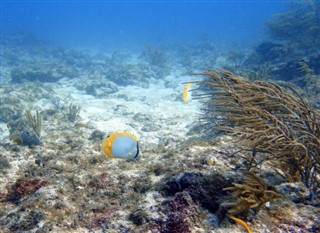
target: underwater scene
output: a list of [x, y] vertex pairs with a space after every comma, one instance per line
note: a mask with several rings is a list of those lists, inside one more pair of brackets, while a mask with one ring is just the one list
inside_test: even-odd
[[320, 232], [320, 0], [280, 1], [102, 1], [52, 0], [15, 1], [1, 0], [0, 5], [0, 37], [0, 233], [15, 232], [43, 233], [47, 232], [150, 233], [291, 233]]

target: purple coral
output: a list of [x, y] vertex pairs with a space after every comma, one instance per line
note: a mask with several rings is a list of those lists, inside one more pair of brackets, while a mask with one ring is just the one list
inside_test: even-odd
[[171, 212], [168, 216], [164, 223], [161, 227], [161, 233], [188, 233], [192, 231], [189, 229], [189, 225], [186, 219], [186, 217], [184, 213], [175, 212]]
[[182, 193], [177, 193], [174, 199], [168, 202], [169, 212], [166, 219], [164, 219], [161, 225], [161, 233], [187, 233], [191, 232], [187, 218], [189, 216], [193, 214], [194, 208], [192, 208], [193, 201], [192, 200], [188, 193], [184, 192], [180, 192]]
[[32, 194], [42, 187], [47, 185], [50, 183], [49, 182], [42, 180], [38, 178], [35, 178], [31, 179], [18, 179], [9, 189], [8, 195], [7, 196], [7, 200], [8, 200], [14, 203], [18, 203], [21, 198], [21, 197]]

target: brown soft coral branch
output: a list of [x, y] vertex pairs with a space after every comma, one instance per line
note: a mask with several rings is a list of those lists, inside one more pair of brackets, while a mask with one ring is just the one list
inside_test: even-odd
[[267, 186], [263, 180], [254, 174], [250, 172], [246, 172], [244, 179], [244, 184], [238, 184], [234, 183], [233, 186], [223, 189], [226, 190], [232, 191], [232, 195], [238, 200], [235, 202], [226, 202], [222, 204], [232, 208], [228, 210], [228, 214], [232, 215], [236, 215], [240, 213], [248, 210], [252, 208], [256, 208], [256, 214], [264, 204], [268, 202], [282, 197], [282, 195], [273, 190], [267, 190]]
[[254, 153], [248, 158], [249, 164], [248, 171], [253, 166], [269, 161], [282, 171], [289, 180], [301, 180], [311, 190], [311, 196], [316, 194], [320, 188], [320, 171], [319, 167], [320, 155], [320, 114], [319, 110], [315, 109], [310, 102], [306, 101], [295, 87], [287, 84], [283, 87], [276, 83], [271, 82], [259, 81], [252, 82], [225, 70], [212, 70], [206, 72], [194, 75], [203, 75], [207, 77], [207, 80], [196, 82], [199, 86], [195, 91], [194, 96], [204, 100], [204, 107], [201, 111], [205, 114], [201, 119], [206, 126], [227, 132], [243, 140], [247, 141], [248, 148], [251, 148]]

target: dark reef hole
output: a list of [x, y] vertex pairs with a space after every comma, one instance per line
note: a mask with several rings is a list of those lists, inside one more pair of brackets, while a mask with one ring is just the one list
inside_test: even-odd
[[218, 174], [208, 175], [199, 174], [195, 173], [185, 172], [174, 177], [169, 179], [161, 189], [162, 194], [166, 196], [173, 196], [179, 192], [187, 192], [195, 203], [199, 203], [203, 208], [213, 213], [219, 210], [221, 197], [227, 193], [222, 189], [231, 185], [232, 181], [227, 179], [222, 176]]

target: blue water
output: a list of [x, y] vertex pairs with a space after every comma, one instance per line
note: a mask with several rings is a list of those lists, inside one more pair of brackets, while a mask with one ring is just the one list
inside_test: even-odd
[[243, 45], [248, 45], [257, 41], [265, 35], [265, 22], [274, 14], [286, 10], [287, 1], [89, 1], [1, 1], [1, 28], [2, 34], [28, 32], [44, 40], [55, 44], [73, 47], [89, 47], [101, 49], [116, 48], [139, 48], [149, 44], [158, 44], [162, 45], [180, 43], [191, 43], [203, 40], [207, 40], [221, 46], [227, 46], [232, 44]]

